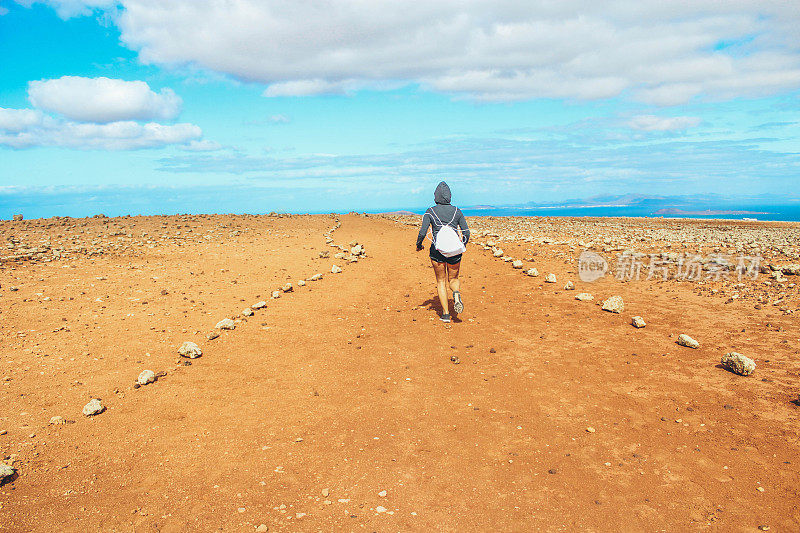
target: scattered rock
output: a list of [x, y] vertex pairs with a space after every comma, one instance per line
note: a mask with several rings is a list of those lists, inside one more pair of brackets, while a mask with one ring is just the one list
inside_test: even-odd
[[624, 303], [622, 297], [618, 296], [612, 296], [602, 302], [602, 310], [618, 314], [623, 312], [624, 308]]
[[575, 298], [576, 300], [585, 301], [590, 301], [594, 299], [593, 295], [589, 293], [578, 293]]
[[23, 216], [22, 214], [13, 214], [13, 221], [22, 221], [24, 217]]
[[594, 433], [596, 432], [595, 428], [594, 428], [590, 426], [586, 428], [586, 432], [590, 433]]
[[264, 533], [268, 532], [269, 527], [265, 524], [261, 524], [255, 529], [256, 533]]
[[235, 328], [235, 324], [233, 320], [229, 318], [225, 318], [217, 323], [215, 326], [216, 329], [219, 329], [232, 330]]
[[331, 269], [331, 273], [335, 273], [334, 274], [343, 272], [342, 271], [342, 269], [338, 266], [334, 264]]
[[206, 334], [207, 341], [208, 340], [213, 340], [219, 337], [220, 335], [221, 334], [217, 331], [215, 330]]
[[564, 289], [565, 290], [574, 290], [575, 288], [574, 283], [571, 281], [569, 281], [565, 284]]
[[451, 362], [452, 362], [455, 364], [459, 364], [460, 362], [459, 356], [453, 355], [450, 357]]
[[280, 298], [281, 294], [282, 293], [278, 290], [276, 290], [271, 293], [271, 297], [274, 299]]
[[196, 343], [190, 341], [186, 341], [178, 348], [178, 353], [182, 356], [191, 359], [197, 358], [202, 355], [202, 351]]
[[633, 316], [631, 320], [632, 325], [637, 328], [643, 328], [646, 326], [646, 322], [644, 320], [641, 316]]
[[699, 342], [689, 336], [685, 334], [680, 334], [676, 342], [679, 345], [695, 349], [699, 347]]
[[254, 311], [250, 308], [249, 307], [242, 310], [241, 313], [242, 316], [249, 317], [254, 315]]
[[141, 386], [147, 385], [156, 381], [156, 376], [154, 372], [150, 370], [144, 370], [138, 375], [136, 382]]
[[364, 254], [364, 250], [362, 245], [358, 244], [358, 245], [353, 246], [350, 251], [350, 254], [354, 256], [358, 256]]
[[330, 493], [330, 489], [326, 488], [325, 487], [322, 491], [322, 496], [327, 498], [328, 497]]
[[49, 421], [50, 426], [51, 425], [61, 425], [66, 424], [66, 420], [64, 417], [60, 416], [53, 416]]
[[721, 362], [722, 366], [733, 373], [745, 376], [752, 374], [756, 367], [755, 361], [737, 352], [730, 352], [721, 357]]
[[293, 288], [292, 284], [287, 282], [282, 288], [281, 290], [286, 293], [286, 292], [290, 292], [294, 289]]
[[555, 274], [553, 273], [548, 273], [545, 279], [546, 284], [547, 283], [556, 283], [557, 279]]
[[82, 411], [85, 416], [93, 416], [102, 413], [105, 409], [100, 400], [98, 399], [92, 399], [84, 406]]
[[512, 267], [515, 269], [522, 269], [524, 265], [523, 261], [518, 259], [512, 262]]
[[298, 286], [304, 286], [306, 285], [306, 281], [304, 280], [300, 280], [297, 282]]
[[251, 305], [250, 308], [256, 310], [266, 307], [267, 303], [267, 302], [262, 300]]
[[525, 271], [525, 273], [529, 276], [534, 277], [538, 277], [539, 275], [539, 273], [537, 269], [535, 268], [531, 268]]
[[0, 463], [0, 483], [4, 482], [5, 480], [14, 476], [16, 470], [12, 467], [3, 463]]

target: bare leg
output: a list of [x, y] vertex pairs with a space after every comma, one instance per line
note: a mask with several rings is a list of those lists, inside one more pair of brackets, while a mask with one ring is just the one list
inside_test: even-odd
[[432, 265], [436, 276], [437, 290], [438, 295], [442, 308], [442, 314], [449, 314], [447, 287], [447, 272], [445, 263], [441, 263], [431, 260]]
[[452, 291], [455, 292], [460, 291], [460, 284], [458, 276], [459, 275], [460, 263], [453, 265], [447, 264], [447, 273], [449, 280], [449, 284]]
[[463, 310], [463, 303], [460, 294], [460, 282], [458, 277], [460, 268], [460, 262], [453, 265], [447, 264], [447, 271], [450, 287], [453, 292], [454, 302], [454, 311], [459, 315]]

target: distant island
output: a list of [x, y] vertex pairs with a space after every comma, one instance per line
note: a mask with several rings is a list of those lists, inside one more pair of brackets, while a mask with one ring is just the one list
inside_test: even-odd
[[732, 215], [761, 215], [770, 214], [769, 212], [757, 211], [731, 210], [686, 210], [675, 208], [666, 208], [657, 210], [654, 214], [659, 215], [676, 215], [699, 216], [709, 216]]
[[405, 216], [412, 215], [416, 215], [416, 213], [410, 211], [404, 210], [400, 210], [398, 211], [384, 212], [379, 214], [388, 215], [400, 215]]

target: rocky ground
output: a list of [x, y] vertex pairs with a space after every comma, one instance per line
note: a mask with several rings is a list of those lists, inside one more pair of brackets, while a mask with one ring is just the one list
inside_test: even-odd
[[[798, 224], [661, 219], [469, 218], [474, 234], [461, 266], [465, 311], [448, 326], [440, 322], [428, 254], [413, 252], [418, 217], [353, 215], [195, 216], [25, 220], [0, 222], [0, 522], [0, 531], [535, 530], [547, 531], [796, 531], [800, 529], [798, 423]], [[578, 257], [589, 251], [607, 261], [607, 274], [588, 282]]]

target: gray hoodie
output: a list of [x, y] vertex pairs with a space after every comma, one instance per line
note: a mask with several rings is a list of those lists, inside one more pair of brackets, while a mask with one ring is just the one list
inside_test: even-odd
[[434, 197], [436, 205], [428, 209], [423, 216], [422, 223], [417, 240], [417, 247], [421, 246], [429, 227], [433, 228], [431, 233], [435, 236], [445, 223], [455, 229], [460, 228], [462, 233], [465, 244], [468, 242], [470, 234], [465, 217], [459, 208], [450, 204], [451, 198], [451, 192], [449, 186], [443, 181], [436, 186]]

